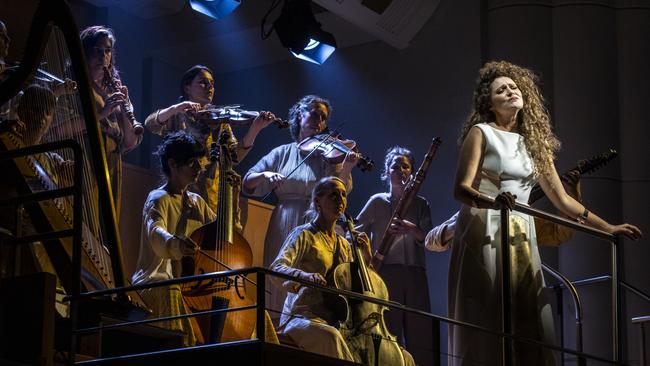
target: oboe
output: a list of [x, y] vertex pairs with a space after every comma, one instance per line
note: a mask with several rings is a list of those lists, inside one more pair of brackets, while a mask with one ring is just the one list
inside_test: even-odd
[[[144, 132], [144, 128], [142, 124], [136, 120], [133, 111], [133, 107], [129, 99], [121, 103], [122, 110], [126, 115], [133, 127], [133, 130], [136, 135], [140, 135]], [[118, 79], [114, 77], [108, 67], [104, 67], [104, 76], [102, 80], [103, 85], [110, 94], [120, 92], [118, 85]]]

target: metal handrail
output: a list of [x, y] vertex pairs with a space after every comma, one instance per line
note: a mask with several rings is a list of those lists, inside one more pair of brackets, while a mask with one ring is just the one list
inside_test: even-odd
[[[224, 277], [245, 275], [253, 273], [257, 274], [257, 317], [256, 332], [259, 342], [263, 339], [265, 332], [264, 312], [265, 278], [268, 275], [295, 282], [301, 285], [317, 289], [326, 292], [343, 296], [352, 299], [364, 301], [433, 319], [455, 325], [462, 326], [503, 338], [515, 341], [538, 345], [560, 352], [573, 355], [580, 358], [584, 358], [609, 364], [617, 364], [616, 362], [600, 357], [583, 353], [579, 351], [545, 343], [540, 341], [493, 330], [465, 322], [408, 307], [392, 301], [379, 299], [354, 292], [321, 285], [285, 274], [258, 267], [251, 267], [242, 269], [223, 271], [134, 285], [87, 292], [66, 296], [64, 300], [73, 302], [94, 297], [109, 296], [129, 292], [164, 286], [175, 285], [189, 282], [202, 281]], [[80, 329], [72, 329], [75, 334], [116, 328], [145, 323], [154, 322], [153, 317], [151, 320], [131, 322], [131, 321], [92, 328]], [[230, 308], [216, 310], [220, 312], [240, 311], [244, 308]], [[176, 317], [155, 318], [158, 321], [171, 319]], [[197, 316], [197, 314], [181, 315], [185, 317]]]
[[569, 279], [560, 272], [556, 270], [542, 262], [541, 267], [554, 277], [563, 283], [564, 285], [569, 291], [574, 304], [574, 308], [575, 310], [574, 315], [576, 327], [576, 348], [579, 352], [583, 350], [582, 327], [583, 311], [582, 306], [579, 295], [576, 288]]
[[75, 140], [69, 139], [45, 143], [21, 148], [3, 151], [0, 151], [0, 160], [8, 160], [52, 151], [64, 149], [72, 149], [74, 156], [81, 153], [81, 149], [78, 143]]
[[[0, 160], [11, 159], [62, 149], [68, 149], [72, 150], [73, 155], [73, 184], [72, 188], [73, 204], [73, 226], [71, 230], [61, 230], [14, 239], [12, 244], [22, 244], [50, 239], [72, 236], [72, 256], [73, 268], [81, 275], [82, 212], [83, 198], [82, 194], [83, 190], [83, 163], [81, 147], [77, 141], [70, 139], [63, 140], [16, 149], [4, 151], [0, 152]], [[38, 200], [52, 199], [46, 194], [37, 194], [21, 196], [31, 201]], [[74, 364], [75, 345], [75, 334], [71, 333], [70, 359], [69, 364]], [[71, 310], [71, 321], [73, 329], [76, 325], [76, 309], [78, 305], [75, 301], [70, 304]], [[58, 190], [57, 194], [67, 192], [64, 190]], [[78, 293], [78, 290], [72, 292]]]
[[[472, 324], [414, 309], [405, 306], [391, 301], [383, 300], [349, 291], [331, 288], [263, 268], [253, 267], [242, 269], [218, 272], [135, 285], [75, 294], [66, 297], [67, 300], [76, 303], [81, 299], [100, 296], [107, 296], [161, 286], [165, 286], [196, 281], [204, 281], [209, 279], [253, 273], [257, 273], [257, 319], [256, 330], [259, 341], [265, 333], [264, 311], [265, 283], [265, 276], [269, 275], [296, 282], [304, 286], [315, 288], [319, 290], [344, 296], [348, 298], [364, 301], [414, 314], [418, 314], [433, 319], [455, 325], [466, 327], [500, 337], [504, 340], [504, 344], [511, 344], [515, 341], [538, 345], [567, 354], [572, 354], [581, 359], [590, 359], [601, 362], [613, 364], [618, 364], [618, 352], [617, 343], [620, 338], [615, 335], [615, 359], [611, 360], [583, 353], [581, 350], [574, 350], [549, 344], [536, 340], [513, 335], [510, 329], [504, 328], [503, 332], [495, 331]], [[566, 222], [570, 226], [578, 230], [590, 233], [595, 236], [615, 242], [615, 236], [583, 225], [574, 223], [563, 218], [517, 204], [516, 210], [551, 221], [563, 224]], [[90, 329], [77, 329], [73, 327], [73, 333], [77, 334]], [[508, 225], [505, 225], [506, 230], [502, 230], [502, 235], [506, 234], [506, 243], [508, 238]], [[124, 326], [131, 323], [125, 321], [124, 325], [114, 324], [109, 326], [114, 328]], [[502, 219], [506, 217], [506, 224], [509, 213], [502, 210]], [[237, 311], [241, 308], [219, 310], [219, 312]], [[100, 326], [91, 330], [109, 329]], [[618, 286], [613, 292], [613, 296], [618, 294]], [[615, 323], [614, 329], [618, 332], [618, 323]], [[616, 309], [620, 306], [616, 298]], [[617, 317], [613, 317], [613, 322], [617, 321]], [[621, 310], [614, 310], [617, 315]], [[618, 285], [618, 280], [612, 282]], [[612, 253], [616, 259], [616, 252]], [[509, 347], [505, 347], [506, 354]], [[504, 269], [503, 273], [510, 272]], [[504, 295], [509, 291], [503, 291]], [[614, 266], [616, 261], [612, 261]]]
[[[611, 234], [567, 219], [520, 203], [515, 202], [514, 211], [520, 212], [571, 228], [611, 242], [612, 287], [611, 291], [612, 303], [612, 320], [613, 338], [612, 342], [613, 354], [613, 361], [618, 362], [620, 358], [621, 343], [621, 331], [620, 326], [621, 320], [619, 276], [618, 238]], [[510, 214], [508, 207], [502, 206], [500, 211], [501, 221], [502, 287], [502, 320], [503, 332], [508, 334], [512, 333], [512, 321], [510, 291], [510, 245], [502, 245], [509, 242], [510, 238], [509, 218]], [[504, 339], [503, 348], [504, 365], [512, 365], [512, 339]]]
[[[597, 276], [574, 281], [570, 280], [556, 270], [542, 262], [542, 268], [561, 282], [550, 287], [556, 290], [560, 290], [558, 294], [558, 307], [562, 306], [561, 290], [566, 289], [570, 292], [574, 304], [576, 324], [576, 349], [582, 351], [583, 342], [582, 323], [583, 313], [579, 295], [577, 292], [577, 287], [595, 284], [611, 280], [613, 278], [609, 275]], [[650, 296], [639, 289], [620, 279], [619, 284], [642, 299], [650, 302]], [[563, 345], [563, 331], [561, 331], [561, 340]], [[560, 321], [563, 325], [563, 318], [560, 314]], [[638, 318], [633, 318], [633, 323]], [[584, 358], [578, 361], [584, 362]]]
[[[611, 280], [612, 277], [609, 275], [604, 275], [600, 276], [586, 278], [581, 280], [571, 281], [573, 286], [578, 287], [589, 285], [606, 281]], [[636, 295], [642, 299], [650, 302], [650, 295], [649, 295], [636, 287], [630, 284], [623, 280], [619, 280], [620, 285], [626, 288], [632, 293]], [[560, 283], [554, 286], [565, 288], [564, 284]]]

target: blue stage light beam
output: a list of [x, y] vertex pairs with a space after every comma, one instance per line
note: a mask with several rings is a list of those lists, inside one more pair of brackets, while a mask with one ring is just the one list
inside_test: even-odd
[[227, 16], [231, 13], [241, 4], [241, 0], [189, 0], [189, 4], [193, 10], [203, 14], [214, 19], [219, 19], [223, 18]]
[[292, 50], [290, 52], [296, 57], [300, 59], [308, 61], [320, 65], [326, 61], [336, 49], [336, 46], [328, 44], [322, 41], [317, 41], [313, 39], [310, 39], [309, 42], [305, 48], [297, 53]]

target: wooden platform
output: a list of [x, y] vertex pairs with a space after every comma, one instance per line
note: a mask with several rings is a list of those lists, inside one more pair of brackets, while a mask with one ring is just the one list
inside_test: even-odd
[[153, 365], [160, 366], [193, 365], [212, 365], [217, 364], [222, 365], [299, 366], [307, 365], [312, 366], [359, 366], [359, 364], [319, 355], [288, 346], [272, 344], [255, 340], [232, 342], [223, 344], [199, 346], [195, 347], [120, 357], [116, 357], [79, 362], [78, 365], [89, 365], [134, 366], [148, 366]]

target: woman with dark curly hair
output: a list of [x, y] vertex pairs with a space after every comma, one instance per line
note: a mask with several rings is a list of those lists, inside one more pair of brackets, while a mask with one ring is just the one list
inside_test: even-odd
[[[161, 168], [166, 181], [159, 187], [150, 192], [144, 205], [140, 248], [136, 270], [132, 277], [133, 284], [142, 284], [172, 279], [179, 276], [173, 267], [179, 267], [181, 258], [185, 256], [193, 256], [197, 248], [191, 241], [186, 239], [199, 227], [214, 220], [216, 216], [201, 196], [187, 190], [188, 186], [196, 181], [201, 170], [200, 160], [205, 154], [205, 150], [200, 142], [188, 133], [183, 131], [168, 134], [163, 140], [158, 150]], [[152, 311], [152, 316], [157, 317], [171, 316], [190, 313], [184, 304], [179, 285], [150, 288], [140, 291], [141, 296]], [[159, 326], [180, 331], [184, 334], [184, 345], [194, 345], [197, 341], [192, 325], [194, 318], [183, 318], [158, 323]]]
[[[532, 187], [538, 182], [555, 207], [568, 216], [612, 234], [622, 234], [632, 239], [638, 239], [642, 234], [638, 228], [630, 224], [612, 225], [590, 212], [580, 203], [567, 194], [554, 167], [554, 158], [561, 144], [551, 130], [550, 119], [541, 94], [536, 84], [538, 79], [532, 71], [504, 61], [486, 63], [480, 71], [473, 99], [473, 110], [463, 126], [460, 141], [461, 147], [455, 183], [455, 197], [463, 203], [456, 226], [450, 265], [448, 302], [450, 317], [497, 331], [501, 331], [500, 208], [502, 204], [512, 209], [515, 201], [526, 204]], [[542, 291], [544, 285], [533, 218], [513, 210], [510, 216], [510, 232], [518, 234], [511, 238], [511, 279], [513, 331], [515, 335], [552, 344], [555, 342], [551, 307], [544, 298]], [[458, 326], [450, 326], [450, 365], [467, 365], [477, 363], [493, 365], [502, 364], [501, 341], [499, 337]], [[514, 342], [515, 365], [554, 365], [555, 359], [550, 349], [527, 343]]]
[[[330, 164], [317, 154], [312, 155], [289, 176], [290, 172], [295, 169], [307, 154], [299, 150], [298, 143], [309, 137], [322, 133], [326, 128], [326, 121], [330, 117], [332, 109], [328, 100], [314, 95], [307, 95], [300, 99], [289, 111], [290, 130], [294, 142], [277, 147], [265, 156], [248, 171], [243, 180], [243, 193], [260, 196], [273, 190], [279, 199], [271, 217], [265, 240], [264, 265], [269, 266], [278, 253], [283, 242], [292, 229], [304, 223], [304, 215], [309, 206], [312, 191], [319, 179], [328, 176], [335, 176], [342, 179], [348, 192], [352, 189], [351, 171], [359, 159], [356, 153], [349, 154], [341, 164]], [[270, 309], [278, 310], [282, 309], [285, 293], [271, 286], [271, 295], [269, 303]]]

